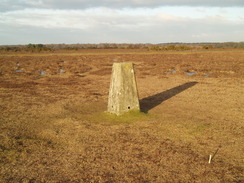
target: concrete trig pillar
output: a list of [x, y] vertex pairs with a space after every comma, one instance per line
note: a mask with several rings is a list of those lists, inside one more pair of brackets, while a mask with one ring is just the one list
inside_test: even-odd
[[120, 63], [115, 63], [113, 64], [111, 81], [110, 86], [109, 96], [108, 103], [108, 112], [118, 115], [122, 114], [131, 110], [136, 111], [140, 111], [139, 101], [138, 96], [137, 86], [135, 77], [134, 72], [133, 64], [128, 62], [124, 62]]

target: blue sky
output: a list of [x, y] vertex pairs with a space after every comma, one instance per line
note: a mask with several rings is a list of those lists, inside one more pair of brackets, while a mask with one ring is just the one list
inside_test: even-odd
[[156, 43], [179, 42], [224, 42], [233, 41], [237, 42], [244, 41], [244, 0], [207, 0], [203, 1], [197, 0], [97, 0], [0, 0], [0, 45], [6, 45], [36, 43], [48, 44], [55, 43]]

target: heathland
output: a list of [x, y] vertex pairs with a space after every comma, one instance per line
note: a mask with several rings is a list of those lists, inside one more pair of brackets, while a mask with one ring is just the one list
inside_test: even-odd
[[[243, 182], [243, 120], [244, 93], [243, 89], [244, 63], [244, 50], [224, 50], [170, 51], [139, 49], [79, 49], [77, 50], [61, 50], [33, 52], [22, 51], [18, 52], [2, 50], [0, 56], [0, 182], [161, 182]], [[107, 108], [108, 94], [113, 62], [133, 62], [136, 76], [141, 108], [141, 113], [130, 113], [118, 117], [105, 112]], [[209, 164], [210, 154], [212, 158]]]

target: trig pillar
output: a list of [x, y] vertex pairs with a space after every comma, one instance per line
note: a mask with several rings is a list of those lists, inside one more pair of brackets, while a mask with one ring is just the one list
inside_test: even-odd
[[133, 64], [128, 62], [124, 62], [120, 63], [115, 63], [113, 64], [111, 80], [109, 93], [108, 106], [108, 112], [118, 115], [131, 111], [131, 110], [136, 111], [140, 111], [140, 110], [137, 87], [134, 71]]

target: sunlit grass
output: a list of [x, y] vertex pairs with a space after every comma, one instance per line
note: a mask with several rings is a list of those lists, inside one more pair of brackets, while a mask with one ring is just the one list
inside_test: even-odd
[[145, 121], [150, 120], [154, 117], [152, 115], [146, 114], [142, 112], [138, 111], [131, 111], [129, 112], [121, 115], [117, 115], [107, 112], [101, 112], [94, 115], [89, 116], [91, 117], [86, 117], [89, 119], [95, 122], [99, 123], [103, 123], [108, 125], [121, 124], [128, 124], [139, 121]]

